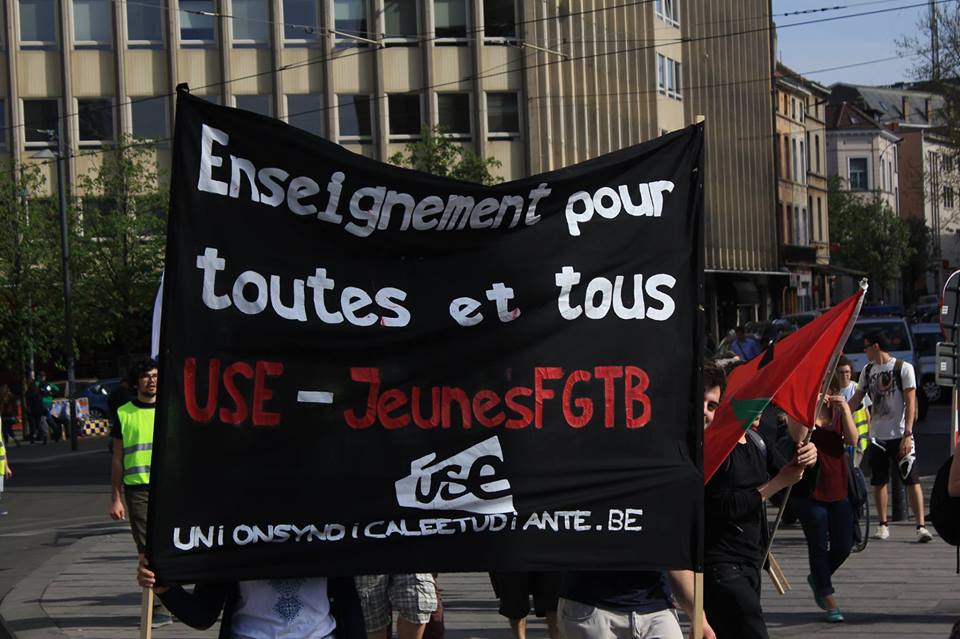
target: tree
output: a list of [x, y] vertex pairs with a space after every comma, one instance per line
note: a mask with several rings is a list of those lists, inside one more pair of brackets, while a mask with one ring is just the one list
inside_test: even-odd
[[104, 150], [103, 161], [96, 169], [78, 179], [76, 208], [83, 228], [75, 253], [83, 276], [76, 281], [78, 331], [88, 343], [112, 346], [116, 358], [148, 350], [152, 309], [163, 265], [168, 197], [161, 180], [152, 148], [123, 138], [117, 146]]
[[38, 196], [44, 191], [44, 179], [37, 165], [6, 166], [0, 167], [0, 284], [0, 367], [15, 371], [22, 385], [27, 382], [27, 373], [35, 361], [47, 361], [63, 356], [63, 317], [58, 210], [51, 199]]
[[871, 294], [874, 298], [883, 297], [889, 286], [899, 278], [908, 260], [915, 253], [910, 244], [910, 230], [907, 222], [899, 217], [878, 195], [867, 198], [843, 189], [841, 179], [835, 176], [830, 179], [828, 187], [828, 209], [830, 213], [830, 228], [831, 240], [839, 243], [840, 250], [836, 257], [837, 263], [848, 268], [867, 272], [872, 283]]
[[500, 168], [503, 164], [493, 157], [483, 158], [450, 138], [441, 127], [429, 128], [425, 126], [421, 131], [420, 140], [405, 145], [404, 152], [399, 152], [388, 158], [391, 163], [440, 176], [489, 185], [502, 182], [502, 177], [492, 175], [491, 170]]

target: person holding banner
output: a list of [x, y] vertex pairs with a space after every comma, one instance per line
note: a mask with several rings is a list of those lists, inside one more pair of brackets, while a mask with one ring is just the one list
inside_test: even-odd
[[[141, 560], [146, 550], [147, 520], [154, 427], [158, 380], [158, 370], [156, 360], [144, 359], [134, 364], [130, 372], [131, 381], [137, 392], [136, 397], [118, 409], [119, 421], [112, 426], [111, 435], [113, 441], [111, 475], [111, 500], [110, 517], [115, 520], [129, 519], [131, 530]], [[161, 606], [154, 610], [152, 626], [158, 627], [172, 623], [173, 619]]]
[[363, 617], [352, 577], [255, 580], [226, 583], [197, 584], [190, 593], [180, 585], [160, 586], [145, 557], [141, 555], [137, 576], [139, 586], [153, 590], [168, 609], [190, 627], [205, 630], [221, 619], [218, 639], [366, 639]]
[[[774, 447], [766, 445], [759, 434], [748, 427], [730, 454], [705, 487], [705, 545], [704, 610], [718, 639], [768, 639], [760, 599], [760, 572], [768, 533], [762, 501], [800, 480], [806, 468], [817, 461], [817, 449], [812, 443], [799, 445], [793, 460], [786, 462]], [[718, 404], [726, 382], [712, 370], [717, 366], [704, 365], [704, 385], [715, 383]], [[791, 432], [794, 441], [800, 441], [798, 432]], [[705, 428], [709, 425], [705, 403]]]
[[[564, 575], [561, 585], [558, 613], [562, 639], [682, 639], [682, 633], [674, 606], [675, 600], [690, 619], [694, 619], [694, 576], [691, 570], [674, 570], [665, 572], [650, 571], [624, 572], [571, 572]], [[704, 428], [709, 426], [719, 405], [725, 381], [723, 370], [711, 360], [705, 360], [703, 373], [704, 395], [703, 404]], [[715, 639], [719, 638], [703, 613], [703, 639]]]
[[[840, 376], [835, 374], [830, 382], [810, 440], [818, 449], [818, 472], [810, 472], [794, 487], [791, 497], [807, 541], [809, 562], [811, 572], [807, 579], [819, 607], [827, 612], [826, 621], [831, 622], [842, 622], [844, 618], [833, 596], [832, 576], [849, 555], [853, 546], [854, 516], [853, 507], [848, 497], [849, 464], [845, 447], [857, 445], [858, 433], [849, 404], [840, 392], [842, 387]], [[792, 432], [799, 430], [804, 440], [809, 429], [787, 417]]]

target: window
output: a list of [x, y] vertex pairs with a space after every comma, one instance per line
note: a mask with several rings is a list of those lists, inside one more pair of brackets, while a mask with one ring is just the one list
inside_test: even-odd
[[166, 108], [166, 96], [161, 96], [154, 98], [132, 98], [131, 105], [132, 135], [136, 138], [152, 140], [165, 140], [168, 136]]
[[814, 139], [815, 141], [815, 158], [816, 170], [817, 174], [821, 174], [820, 144], [820, 140], [819, 135], [815, 135]]
[[20, 38], [22, 43], [37, 44], [56, 44], [56, 21], [55, 0], [20, 0]]
[[369, 95], [337, 95], [339, 130], [339, 137], [345, 139], [369, 138], [372, 134], [371, 121], [371, 101]]
[[286, 40], [301, 41], [315, 41], [317, 38], [318, 12], [317, 0], [283, 0], [284, 36]]
[[792, 178], [794, 182], [798, 182], [799, 167], [799, 163], [797, 153], [797, 141], [795, 138], [791, 138], [792, 154], [792, 163], [793, 169]]
[[242, 44], [267, 43], [269, 22], [268, 7], [269, 3], [262, 0], [232, 0], [232, 12], [233, 18], [232, 23], [234, 44]]
[[797, 102], [795, 98], [791, 97], [791, 117], [794, 119], [798, 118], [797, 117]]
[[163, 27], [164, 23], [163, 0], [138, 0], [137, 4], [127, 3], [127, 35], [131, 43], [163, 43]]
[[393, 94], [388, 96], [388, 115], [390, 136], [416, 137], [420, 134], [422, 121], [420, 113], [421, 107], [419, 94]]
[[201, 15], [201, 13], [211, 14], [215, 12], [214, 0], [179, 0], [180, 40], [187, 42], [212, 42], [215, 36], [214, 31], [214, 18], [210, 15]]
[[783, 140], [784, 170], [782, 174], [785, 179], [789, 179], [791, 175], [791, 169], [789, 143], [789, 138], [784, 135]]
[[657, 68], [658, 90], [660, 94], [676, 99], [682, 99], [681, 91], [679, 87], [680, 69], [680, 63], [660, 54], [657, 54]]
[[23, 100], [25, 141], [37, 143], [52, 144], [51, 138], [47, 131], [52, 131], [55, 135], [58, 128], [58, 121], [59, 113], [57, 100], [46, 100], [41, 99], [37, 100]]
[[886, 163], [882, 159], [880, 163], [881, 167], [881, 186], [884, 191], [888, 190], [887, 185]]
[[77, 103], [78, 107], [77, 111], [79, 130], [79, 142], [97, 142], [110, 141], [114, 140], [113, 129], [113, 105], [110, 99], [78, 99]]
[[[368, 32], [365, 0], [334, 0], [335, 30], [345, 34], [353, 35], [369, 39], [373, 39]], [[337, 36], [338, 46], [367, 46], [361, 41]]]
[[109, 0], [74, 0], [74, 37], [77, 44], [93, 43], [108, 44], [112, 42], [112, 32], [111, 27], [112, 21]]
[[505, 39], [512, 39], [517, 37], [517, 15], [514, 0], [483, 0], [484, 22], [484, 34], [486, 38]]
[[818, 240], [822, 242], [826, 240], [823, 230], [822, 198], [818, 197], [817, 200], [817, 207], [818, 229]]
[[945, 208], [954, 208], [954, 191], [952, 187], [943, 187], [943, 202]]
[[799, 155], [801, 163], [798, 179], [799, 183], [806, 183], [806, 170], [807, 166], [806, 161], [806, 157], [804, 149], [804, 141], [800, 139], [799, 144]]
[[953, 171], [954, 165], [953, 157], [949, 156], [943, 156], [943, 169], [945, 173], [949, 173]]
[[419, 32], [418, 25], [417, 4], [415, 0], [384, 0], [385, 39], [394, 43], [415, 42]]
[[496, 135], [516, 135], [520, 132], [518, 102], [518, 94], [510, 92], [490, 92], [486, 93], [487, 107], [488, 132], [491, 136]]
[[270, 117], [272, 114], [272, 96], [268, 95], [234, 95], [235, 107]]
[[810, 242], [809, 233], [809, 225], [808, 210], [805, 208], [801, 209], [800, 222], [801, 227], [800, 228], [802, 245], [809, 246]]
[[867, 169], [867, 158], [849, 158], [849, 188], [852, 190], [868, 190]]
[[437, 38], [449, 38], [465, 39], [467, 34], [467, 15], [466, 0], [434, 0], [435, 33]]
[[437, 97], [438, 115], [438, 124], [445, 132], [456, 137], [469, 137], [471, 132], [470, 119], [470, 108], [469, 93], [438, 93]]
[[655, 5], [655, 13], [658, 18], [665, 22], [674, 26], [679, 26], [678, 0], [656, 0]]
[[320, 95], [287, 95], [287, 122], [291, 125], [320, 136], [323, 130], [323, 119], [324, 115]]

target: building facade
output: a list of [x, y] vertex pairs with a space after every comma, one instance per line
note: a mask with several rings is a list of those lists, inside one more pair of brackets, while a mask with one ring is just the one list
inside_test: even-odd
[[945, 135], [945, 120], [941, 114], [947, 106], [943, 98], [920, 83], [878, 87], [843, 84], [833, 87], [833, 99], [850, 101], [897, 134], [902, 140], [897, 153], [900, 191], [900, 213], [904, 218], [923, 218], [931, 239], [929, 262], [923, 272], [911, 273], [914, 281], [905, 282], [906, 303], [913, 302], [918, 295], [940, 293], [946, 278], [960, 266], [960, 204], [957, 200], [959, 174], [954, 162], [958, 152]]
[[703, 114], [706, 122], [705, 203], [706, 285], [707, 328], [717, 335], [749, 321], [767, 319], [779, 310], [780, 289], [787, 283], [787, 273], [780, 269], [776, 216], [777, 190], [774, 155], [773, 56], [769, 3], [755, 0], [684, 1], [686, 17], [684, 24], [684, 105], [687, 121]]
[[[103, 149], [130, 136], [155, 141], [158, 165], [168, 166], [176, 85], [185, 82], [193, 93], [215, 102], [276, 117], [383, 162], [420, 135], [422, 125], [441, 127], [461, 144], [502, 163], [498, 173], [507, 180], [567, 166], [706, 120], [706, 253], [709, 323], [715, 333], [751, 319], [765, 318], [774, 310], [785, 275], [780, 272], [775, 218], [776, 186], [773, 168], [770, 29], [737, 29], [743, 19], [770, 25], [767, 1], [654, 0], [650, 2], [492, 0], [13, 0], [3, 4], [5, 82], [0, 82], [0, 117], [6, 124], [3, 145], [14, 161], [30, 161], [60, 134], [65, 147], [68, 188], [100, 163]], [[43, 163], [48, 185], [55, 184], [55, 164]]]
[[371, 157], [384, 161], [420, 135], [422, 125], [437, 125], [482, 156], [498, 159], [505, 180], [562, 167], [689, 125], [683, 104], [682, 17], [679, 0], [604, 6], [577, 0], [546, 4], [525, 0], [88, 0], [23, 0], [5, 3], [6, 80], [2, 97], [3, 117], [9, 123], [5, 143], [15, 160], [30, 159], [37, 149], [51, 145], [51, 134], [62, 122], [70, 185], [99, 161], [97, 150], [128, 135], [158, 140], [160, 163], [167, 161], [176, 85], [186, 82], [194, 93], [212, 101], [277, 117]]
[[777, 210], [783, 266], [789, 271], [789, 282], [781, 291], [781, 312], [787, 314], [830, 306], [829, 214], [827, 209], [826, 148], [825, 115], [829, 92], [825, 87], [801, 76], [784, 65], [777, 63], [775, 109], [776, 115], [778, 197]]

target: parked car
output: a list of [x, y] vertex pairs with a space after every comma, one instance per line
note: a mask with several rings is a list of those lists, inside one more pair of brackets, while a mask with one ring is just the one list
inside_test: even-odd
[[75, 394], [74, 399], [84, 397], [88, 399], [90, 412], [90, 419], [107, 419], [111, 416], [108, 401], [110, 393], [121, 384], [121, 378], [108, 378], [98, 380], [84, 387], [80, 392]]
[[919, 298], [913, 307], [913, 314], [915, 321], [922, 322], [935, 322], [939, 320], [940, 303], [940, 299], [938, 295], [926, 295]]
[[936, 343], [944, 340], [939, 323], [920, 323], [911, 325], [914, 340], [922, 376], [918, 375], [918, 384], [925, 394], [928, 401], [932, 403], [939, 401], [947, 395], [935, 381]]
[[[864, 337], [875, 330], [883, 330], [890, 341], [890, 354], [894, 357], [910, 363], [914, 366], [915, 374], [918, 381], [923, 379], [924, 372], [917, 356], [916, 349], [912, 334], [906, 320], [901, 316], [866, 316], [857, 320], [844, 347], [844, 353], [852, 363], [854, 370], [854, 379], [858, 379], [861, 371], [868, 363], [864, 350]], [[925, 419], [929, 404], [925, 392], [917, 392], [917, 409], [920, 420]]]
[[826, 309], [817, 309], [817, 310], [795, 313], [783, 316], [782, 319], [788, 321], [798, 328], [801, 328], [812, 321], [821, 316]]

